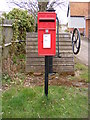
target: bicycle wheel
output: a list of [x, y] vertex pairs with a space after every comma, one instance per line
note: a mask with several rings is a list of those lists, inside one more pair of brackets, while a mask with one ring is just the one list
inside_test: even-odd
[[80, 42], [81, 44], [80, 37], [80, 33], [78, 29], [76, 28], [74, 28], [72, 36], [72, 46], [73, 52], [75, 55], [79, 53], [80, 49]]

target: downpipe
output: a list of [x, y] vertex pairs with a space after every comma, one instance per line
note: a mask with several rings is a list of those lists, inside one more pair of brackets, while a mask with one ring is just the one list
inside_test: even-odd
[[58, 52], [57, 57], [60, 58], [61, 58], [60, 54], [59, 45], [59, 20], [57, 16], [56, 15], [57, 23], [57, 38], [58, 48]]

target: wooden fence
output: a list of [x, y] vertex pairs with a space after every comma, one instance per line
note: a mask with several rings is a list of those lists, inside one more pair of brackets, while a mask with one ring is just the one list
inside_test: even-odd
[[0, 54], [3, 58], [7, 58], [7, 57], [9, 54], [11, 43], [13, 36], [12, 23], [14, 22], [11, 20], [4, 20], [2, 24], [0, 26], [1, 30], [0, 31], [0, 52], [1, 50]]
[[[53, 58], [53, 68], [54, 72], [63, 73], [68, 73], [73, 74], [74, 72], [74, 58], [72, 50], [72, 46], [71, 35], [68, 33], [60, 33], [59, 36], [59, 42], [60, 48], [61, 58], [58, 58], [57, 55]], [[38, 37], [37, 33], [27, 33], [26, 40], [26, 72], [44, 72], [44, 70], [45, 62], [44, 57], [40, 56], [38, 56], [38, 42], [37, 37]], [[57, 42], [56, 44], [56, 49], [57, 47]]]
[[[66, 72], [72, 74], [70, 73], [74, 73], [74, 58], [72, 50], [72, 46], [71, 35], [68, 33], [60, 33], [59, 37], [60, 39], [59, 43], [60, 47], [61, 58], [58, 58], [57, 55], [53, 58], [53, 68], [54, 72], [60, 72], [58, 73]], [[37, 33], [27, 33], [26, 40], [26, 72], [44, 72], [44, 66], [45, 64], [44, 57], [38, 56], [38, 44], [37, 35], [38, 37]], [[2, 27], [0, 42], [0, 59], [3, 55], [3, 58], [7, 58], [11, 49], [10, 48], [13, 35], [12, 25], [12, 21], [9, 21], [7, 20], [3, 22]]]

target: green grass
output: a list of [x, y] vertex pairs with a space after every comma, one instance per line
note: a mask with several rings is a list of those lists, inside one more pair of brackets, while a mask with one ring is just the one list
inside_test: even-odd
[[76, 70], [80, 70], [81, 71], [80, 76], [80, 78], [86, 80], [84, 81], [89, 82], [88, 79], [88, 66], [83, 65], [85, 64], [77, 63], [75, 66]]
[[3, 114], [3, 118], [81, 118], [88, 117], [88, 89], [86, 88], [79, 88], [69, 87], [53, 86], [49, 86], [49, 92], [48, 99], [44, 94], [44, 92], [43, 87], [26, 88], [22, 87], [13, 87], [8, 90], [1, 95], [3, 95], [2, 102], [3, 106], [2, 107]]
[[76, 79], [81, 80], [82, 80], [86, 82], [90, 82], [88, 78], [88, 66], [85, 65], [79, 62], [77, 62], [76, 58], [75, 61], [76, 62], [75, 65], [75, 73], [78, 72], [79, 72], [79, 75], [71, 76], [68, 78], [71, 80], [78, 80]]
[[81, 72], [79, 77], [87, 82], [89, 82], [88, 79], [88, 66], [85, 65], [80, 63], [78, 63], [75, 65], [75, 69]]
[[[3, 75], [2, 83], [4, 84], [8, 84], [10, 88], [2, 93], [2, 108], [3, 118], [87, 118], [88, 116], [88, 88], [81, 88], [62, 86], [50, 86], [49, 84], [49, 92], [48, 99], [44, 94], [44, 88], [42, 87], [37, 86], [32, 88], [23, 87], [24, 79], [25, 81], [26, 76], [23, 71], [23, 73], [22, 73], [19, 71], [16, 75], [15, 73], [15, 78], [17, 78], [18, 79], [11, 80], [10, 76], [6, 74]], [[76, 61], [75, 62], [75, 72], [78, 72], [79, 70], [79, 75], [71, 76], [67, 76], [67, 79], [72, 80], [82, 80], [86, 82], [88, 82], [88, 67]], [[14, 57], [13, 60], [16, 65], [17, 61], [17, 57], [19, 59], [24, 59], [25, 61], [25, 56], [23, 55], [19, 55], [21, 56]], [[13, 80], [15, 83], [14, 85], [12, 82]]]

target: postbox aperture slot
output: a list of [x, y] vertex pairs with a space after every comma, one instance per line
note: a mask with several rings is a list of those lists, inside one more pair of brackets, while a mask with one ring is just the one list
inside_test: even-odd
[[48, 18], [50, 19], [46, 18], [39, 18], [39, 21], [42, 22], [54, 22], [55, 20], [55, 18]]
[[41, 22], [54, 22], [56, 20], [38, 20]]

